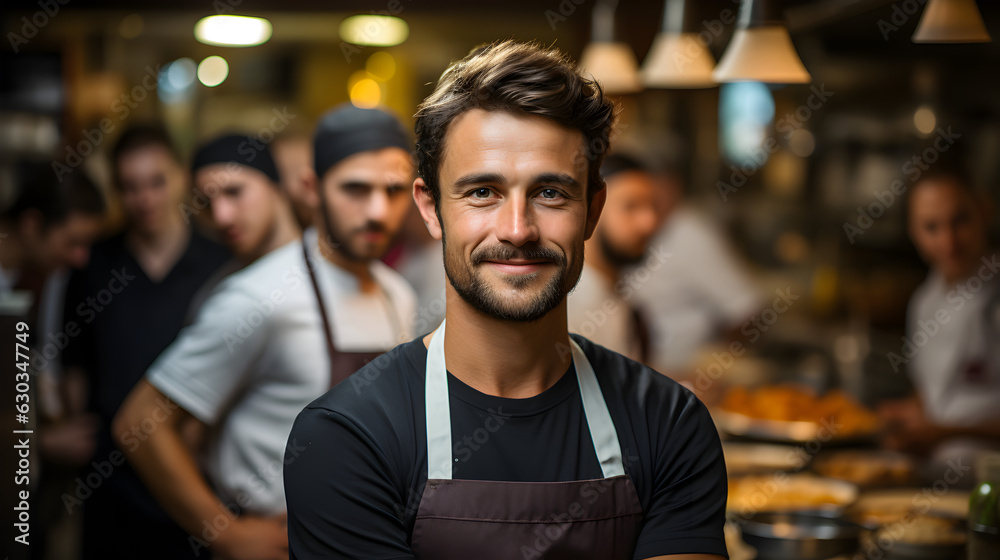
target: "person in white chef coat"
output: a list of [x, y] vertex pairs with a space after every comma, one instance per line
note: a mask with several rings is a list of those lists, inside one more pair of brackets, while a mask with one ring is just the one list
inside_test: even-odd
[[1000, 447], [1000, 276], [1000, 254], [989, 244], [988, 229], [993, 210], [989, 197], [976, 189], [968, 178], [958, 171], [944, 170], [927, 172], [910, 188], [908, 205], [909, 233], [921, 256], [930, 266], [928, 277], [911, 298], [908, 311], [906, 336], [902, 339], [899, 351], [891, 352], [886, 356], [896, 372], [906, 368], [913, 382], [915, 394], [908, 399], [882, 404], [881, 411], [890, 428], [885, 442], [888, 447], [910, 451], [931, 453], [940, 465], [971, 454], [976, 449]]

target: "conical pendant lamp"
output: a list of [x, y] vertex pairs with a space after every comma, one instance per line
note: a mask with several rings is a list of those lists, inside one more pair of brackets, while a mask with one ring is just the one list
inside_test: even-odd
[[749, 81], [786, 84], [797, 83], [808, 83], [812, 79], [798, 56], [784, 22], [777, 0], [742, 0], [736, 30], [727, 48], [713, 74], [713, 78], [719, 83]]
[[915, 43], [978, 43], [991, 42], [991, 38], [986, 28], [981, 14], [974, 0], [930, 0], [925, 8], [912, 39]]
[[642, 84], [639, 78], [636, 57], [630, 46], [624, 43], [614, 41], [614, 14], [618, 0], [601, 0], [594, 6], [593, 13], [592, 40], [585, 48], [580, 60], [580, 66], [583, 72], [601, 83], [605, 93], [612, 94], [633, 93], [642, 90]]
[[641, 72], [642, 81], [649, 88], [705, 88], [717, 85], [712, 75], [715, 65], [715, 61], [702, 38], [695, 32], [686, 20], [686, 0], [665, 0], [664, 14], [661, 32], [657, 35], [643, 64]]

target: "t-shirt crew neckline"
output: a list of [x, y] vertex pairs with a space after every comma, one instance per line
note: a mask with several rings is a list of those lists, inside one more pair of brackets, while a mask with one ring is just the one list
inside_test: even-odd
[[[502, 409], [505, 416], [516, 417], [528, 417], [544, 413], [558, 406], [571, 397], [579, 394], [579, 385], [576, 380], [575, 367], [572, 363], [556, 383], [538, 395], [520, 399], [500, 397], [483, 393], [463, 382], [449, 371], [447, 375], [450, 395], [466, 404], [486, 412], [496, 411]], [[418, 346], [420, 351], [414, 361], [419, 370], [424, 371], [426, 366], [427, 349], [424, 345], [421, 337], [412, 342]]]

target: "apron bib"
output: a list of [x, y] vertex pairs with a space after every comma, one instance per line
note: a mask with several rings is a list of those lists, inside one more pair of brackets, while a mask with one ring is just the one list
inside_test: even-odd
[[[310, 279], [317, 301], [319, 311], [323, 324], [326, 343], [330, 364], [330, 387], [335, 386], [378, 356], [384, 353], [384, 350], [380, 350], [365, 352], [344, 352], [337, 349], [334, 339], [331, 322], [329, 318], [314, 268], [307, 250], [305, 240], [303, 240], [303, 255]], [[397, 323], [395, 310], [387, 291], [382, 289], [389, 304], [388, 312], [390, 320], [396, 328], [397, 336], [399, 333], [399, 327]]]
[[430, 340], [426, 366], [426, 404], [428, 479], [420, 501], [410, 546], [417, 558], [424, 560], [579, 560], [583, 559], [628, 560], [633, 556], [643, 512], [634, 485], [624, 470], [619, 440], [593, 369], [580, 347], [571, 339], [573, 359], [585, 415], [604, 478], [590, 480], [559, 482], [501, 482], [452, 479], [452, 445], [450, 408], [444, 352], [445, 321]]

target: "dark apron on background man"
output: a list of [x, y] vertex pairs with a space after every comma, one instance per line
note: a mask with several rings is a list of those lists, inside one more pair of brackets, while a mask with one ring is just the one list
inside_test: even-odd
[[633, 483], [624, 470], [620, 445], [615, 428], [593, 369], [580, 347], [571, 339], [573, 360], [587, 423], [604, 478], [591, 480], [559, 482], [517, 482], [452, 480], [453, 462], [449, 394], [444, 352], [445, 323], [443, 322], [430, 340], [426, 364], [426, 407], [428, 480], [421, 498], [411, 539], [411, 548], [418, 559], [451, 560], [534, 559], [557, 560], [583, 559], [626, 560], [631, 558], [636, 546], [642, 515], [641, 505]]
[[[338, 349], [334, 341], [332, 326], [312, 263], [305, 241], [303, 240], [303, 254], [304, 258], [317, 301], [318, 308], [323, 324], [330, 365], [330, 387], [335, 386], [387, 350], [380, 350], [361, 352], [345, 352]], [[380, 287], [386, 299], [388, 315], [397, 335], [401, 332], [395, 307], [392, 303], [388, 291]]]

